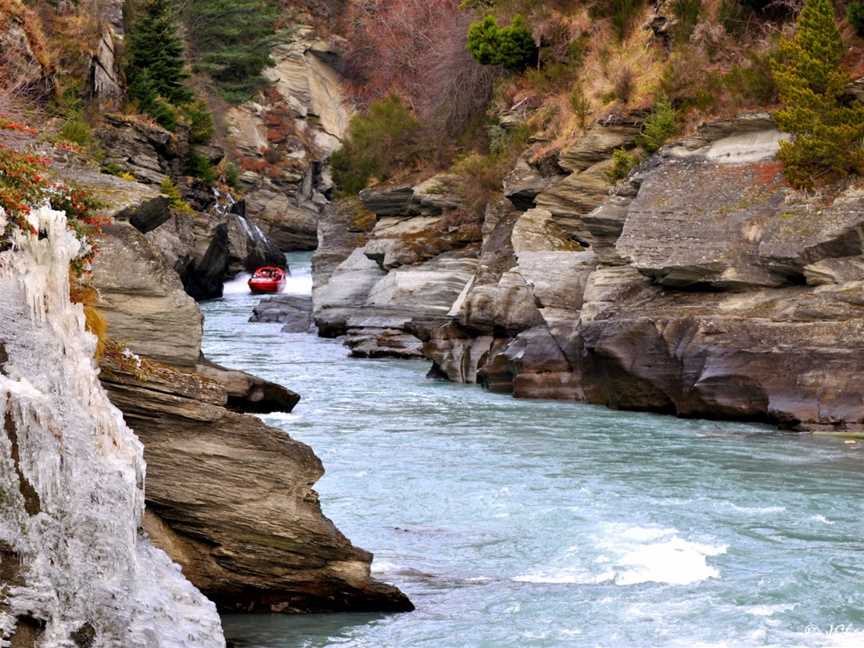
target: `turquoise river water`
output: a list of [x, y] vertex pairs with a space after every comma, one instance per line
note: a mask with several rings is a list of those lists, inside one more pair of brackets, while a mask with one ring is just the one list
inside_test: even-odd
[[[340, 341], [280, 332], [280, 325], [247, 323], [256, 298], [246, 294], [242, 282], [229, 283], [225, 298], [204, 304], [207, 355], [217, 362], [245, 369], [290, 387], [304, 396], [294, 413], [262, 417], [315, 449], [328, 471], [318, 486], [324, 511], [354, 543], [375, 553], [373, 573], [405, 590], [418, 609], [403, 615], [225, 616], [225, 633], [238, 648], [351, 647], [637, 647], [864, 646], [864, 444], [839, 439], [789, 435], [761, 426], [676, 419], [565, 403], [519, 401], [463, 386], [426, 380], [427, 363], [349, 359]], [[288, 292], [310, 292], [308, 255], [291, 257], [293, 274]]]

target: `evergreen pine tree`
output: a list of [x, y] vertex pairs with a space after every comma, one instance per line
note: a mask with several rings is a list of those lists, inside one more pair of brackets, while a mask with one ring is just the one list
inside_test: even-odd
[[131, 24], [128, 37], [128, 62], [126, 70], [130, 97], [138, 102], [140, 109], [153, 117], [166, 128], [172, 129], [176, 124], [176, 114], [172, 108], [191, 101], [193, 94], [184, 84], [188, 77], [183, 60], [183, 45], [177, 33], [177, 25], [170, 0], [146, 0], [141, 13]]
[[237, 103], [249, 99], [265, 81], [261, 74], [264, 68], [272, 64], [270, 54], [273, 44], [280, 7], [271, 0], [192, 0], [189, 15], [190, 28], [194, 31], [193, 56], [195, 60], [195, 69], [208, 74], [216, 83], [227, 100]]
[[844, 51], [831, 0], [807, 0], [798, 18], [795, 36], [781, 43], [779, 56], [772, 66], [783, 108], [774, 115], [780, 128], [794, 136], [794, 141], [781, 143], [779, 157], [784, 163], [786, 177], [793, 186], [809, 189], [819, 177], [844, 175], [864, 168], [864, 150], [861, 145], [864, 134], [864, 106], [844, 104], [845, 89], [849, 80], [840, 65]]

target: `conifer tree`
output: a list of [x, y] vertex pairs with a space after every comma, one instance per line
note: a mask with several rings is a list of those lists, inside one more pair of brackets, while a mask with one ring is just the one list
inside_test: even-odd
[[794, 136], [794, 141], [781, 143], [779, 158], [784, 162], [786, 179], [795, 187], [811, 188], [818, 179], [842, 176], [864, 169], [864, 150], [861, 145], [864, 134], [864, 106], [844, 103], [845, 90], [849, 79], [840, 66], [844, 51], [831, 0], [807, 0], [798, 18], [795, 36], [781, 43], [779, 56], [772, 66], [783, 108], [774, 115], [780, 128]]
[[126, 70], [130, 97], [138, 102], [140, 110], [154, 117], [165, 128], [173, 129], [176, 124], [176, 115], [173, 107], [189, 102], [194, 97], [184, 83], [188, 77], [183, 58], [183, 45], [177, 33], [177, 24], [170, 0], [146, 0], [141, 12], [131, 23], [128, 38], [128, 61]]
[[279, 9], [278, 5], [271, 0], [192, 0], [189, 13], [189, 24], [193, 37], [193, 53], [196, 71], [207, 73], [216, 83], [227, 100], [238, 103], [250, 98], [265, 81], [261, 74], [264, 68], [272, 64], [270, 53], [273, 46]]

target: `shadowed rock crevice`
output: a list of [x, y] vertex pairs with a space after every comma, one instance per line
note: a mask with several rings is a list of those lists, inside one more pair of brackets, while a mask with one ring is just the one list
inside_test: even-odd
[[24, 474], [21, 467], [20, 452], [16, 426], [10, 412], [4, 412], [4, 430], [10, 443], [11, 449], [11, 456], [18, 479], [18, 485], [20, 493], [24, 501], [25, 512], [31, 516], [38, 514], [41, 510], [41, 502], [38, 494], [31, 483]]

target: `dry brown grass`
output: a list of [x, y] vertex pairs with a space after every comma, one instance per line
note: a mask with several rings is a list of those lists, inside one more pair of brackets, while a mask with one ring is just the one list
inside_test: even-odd
[[18, 0], [0, 0], [0, 30], [5, 29], [10, 21], [17, 22], [22, 26], [30, 47], [39, 64], [46, 70], [54, 67], [43, 29], [41, 20], [37, 13]]
[[95, 336], [97, 340], [97, 345], [95, 355], [97, 361], [101, 360], [105, 352], [108, 339], [108, 324], [104, 317], [95, 306], [98, 300], [98, 293], [94, 288], [82, 284], [74, 279], [70, 286], [70, 299], [74, 303], [83, 305], [84, 310], [86, 330]]

